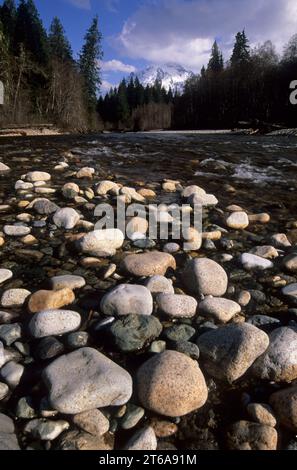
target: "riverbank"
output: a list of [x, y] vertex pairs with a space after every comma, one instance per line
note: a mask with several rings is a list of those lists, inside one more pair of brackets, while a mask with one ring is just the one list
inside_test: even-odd
[[[297, 264], [296, 139], [256, 136], [160, 134], [143, 133], [81, 136], [63, 136], [5, 139], [0, 147], [0, 401], [0, 448], [102, 450], [137, 449], [154, 450], [253, 449], [268, 450], [296, 448], [296, 391], [297, 367], [295, 350], [297, 342]], [[127, 221], [133, 234], [129, 239], [118, 230], [94, 232], [99, 217], [95, 207], [103, 203], [118, 213], [118, 198], [128, 206], [138, 204], [158, 224], [171, 220], [172, 203], [183, 213], [192, 211], [191, 228], [179, 239], [150, 235], [147, 221], [131, 215]], [[202, 204], [202, 233], [194, 229], [193, 208]]]

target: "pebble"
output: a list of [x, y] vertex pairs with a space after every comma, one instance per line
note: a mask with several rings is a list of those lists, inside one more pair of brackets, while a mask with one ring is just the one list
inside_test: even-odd
[[146, 288], [150, 291], [152, 295], [156, 295], [161, 293], [164, 294], [174, 294], [174, 288], [171, 280], [166, 278], [166, 277], [158, 275], [154, 275], [156, 276], [152, 276], [146, 280], [145, 284]]
[[151, 315], [153, 311], [153, 299], [149, 290], [144, 286], [125, 284], [121, 284], [105, 295], [101, 302], [101, 310], [106, 315], [115, 316], [122, 316], [132, 314], [147, 315]]
[[297, 256], [296, 254], [292, 254], [287, 256], [286, 256], [283, 261], [283, 264], [285, 268], [286, 269], [290, 272], [293, 273], [297, 273]]
[[19, 384], [23, 375], [25, 369], [23, 365], [19, 364], [14, 361], [10, 361], [3, 366], [0, 371], [0, 376], [3, 381], [11, 388], [16, 388]]
[[173, 345], [173, 349], [188, 356], [189, 357], [197, 361], [200, 357], [200, 351], [197, 345], [187, 341], [181, 341], [179, 342], [178, 342]]
[[0, 382], [0, 401], [4, 399], [8, 395], [9, 391], [9, 386], [8, 388], [7, 384]]
[[193, 195], [196, 194], [203, 196], [206, 194], [205, 190], [202, 188], [196, 185], [192, 185], [185, 188], [182, 193], [182, 197], [187, 199], [188, 198]]
[[31, 397], [24, 397], [20, 398], [17, 404], [16, 411], [15, 413], [18, 418], [23, 419], [31, 419], [36, 417], [37, 413], [35, 409], [34, 408], [33, 401]]
[[249, 220], [250, 223], [254, 223], [265, 224], [269, 223], [271, 219], [270, 215], [266, 213], [261, 213], [259, 214], [252, 214], [248, 216]]
[[297, 386], [296, 384], [286, 388], [278, 391], [272, 394], [270, 398], [269, 402], [273, 409], [277, 417], [278, 423], [289, 429], [296, 434], [297, 430]]
[[183, 246], [184, 251], [196, 251], [200, 249], [202, 245], [202, 233], [200, 232], [196, 229], [192, 227], [191, 227], [187, 229], [186, 229], [183, 234], [185, 242]]
[[49, 281], [50, 288], [57, 291], [63, 289], [69, 289], [74, 290], [79, 289], [85, 286], [86, 285], [86, 281], [85, 280], [82, 276], [72, 275], [63, 275], [59, 276], [56, 276], [52, 277]]
[[31, 334], [34, 338], [43, 338], [48, 336], [52, 336], [63, 335], [78, 329], [81, 323], [81, 319], [80, 315], [76, 312], [63, 310], [46, 310], [41, 312], [34, 315], [31, 320], [29, 324], [29, 330]]
[[51, 180], [51, 176], [49, 173], [40, 171], [33, 171], [26, 174], [26, 181], [28, 181], [32, 183], [39, 181], [49, 181]]
[[37, 313], [44, 310], [57, 309], [72, 304], [75, 300], [75, 296], [72, 290], [68, 288], [53, 291], [39, 290], [30, 297], [27, 308], [30, 313]]
[[152, 427], [148, 426], [147, 428], [141, 429], [134, 434], [125, 446], [125, 450], [130, 451], [155, 451], [157, 448], [157, 441], [155, 433]]
[[155, 432], [157, 438], [168, 438], [174, 435], [178, 432], [178, 428], [177, 425], [168, 421], [163, 420], [155, 418], [151, 420], [151, 425]]
[[237, 230], [242, 230], [246, 229], [249, 225], [249, 218], [247, 214], [247, 213], [243, 212], [233, 212], [228, 218], [227, 216], [226, 223], [227, 227]]
[[154, 191], [150, 189], [143, 188], [137, 191], [142, 197], [147, 198], [155, 198], [156, 196], [156, 195], [155, 191]]
[[242, 377], [255, 361], [260, 356], [265, 352], [269, 345], [269, 338], [267, 334], [254, 326], [246, 323], [240, 324], [231, 324], [208, 332], [202, 335], [198, 339], [197, 344], [200, 350], [205, 369], [211, 376], [231, 383]]
[[273, 259], [278, 257], [279, 255], [278, 251], [272, 246], [256, 246], [258, 247], [254, 247], [250, 252], [251, 254], [267, 259]]
[[247, 307], [250, 302], [252, 298], [250, 292], [248, 291], [241, 291], [238, 296], [237, 300], [238, 304], [242, 307]]
[[228, 284], [228, 276], [224, 269], [217, 263], [210, 259], [204, 258], [200, 258], [189, 261], [187, 264], [183, 274], [183, 280], [186, 287], [192, 292], [199, 295], [211, 295], [220, 297], [226, 293]]
[[76, 414], [97, 408], [101, 408], [109, 406], [119, 406], [128, 402], [132, 394], [132, 379], [129, 373], [99, 352], [91, 348], [82, 348], [78, 350], [57, 359], [48, 366], [43, 372], [43, 378], [48, 389], [50, 402], [54, 409], [63, 414]]
[[127, 272], [137, 277], [147, 277], [155, 275], [160, 275], [164, 276], [169, 268], [176, 269], [176, 264], [175, 260], [173, 256], [169, 254], [155, 251], [156, 252], [145, 253], [143, 254], [127, 255], [122, 264], [123, 269]]
[[277, 449], [278, 435], [276, 430], [270, 426], [246, 421], [239, 421], [231, 426], [227, 434], [227, 445], [230, 450], [245, 451], [249, 450], [264, 451], [271, 451]]
[[5, 172], [10, 171], [10, 169], [7, 165], [2, 162], [0, 162], [0, 172]]
[[85, 432], [73, 431], [66, 431], [59, 440], [58, 446], [58, 450], [67, 451], [112, 451], [114, 448], [114, 438], [111, 434], [107, 433], [103, 436], [97, 437]]
[[191, 318], [195, 316], [197, 311], [198, 304], [195, 298], [188, 296], [184, 295], [170, 294], [158, 294], [156, 299], [159, 310], [171, 318]]
[[70, 208], [65, 208], [61, 209], [58, 209], [56, 213], [54, 214], [53, 219], [54, 222], [57, 227], [67, 229], [65, 230], [70, 230], [74, 228], [79, 221], [80, 220], [80, 216], [74, 209]]
[[46, 360], [52, 359], [57, 356], [62, 354], [64, 351], [64, 346], [57, 338], [50, 336], [49, 336], [42, 339], [41, 340], [38, 345], [36, 350], [36, 354], [40, 359], [45, 361]]
[[2, 284], [13, 277], [13, 274], [11, 270], [5, 269], [1, 269], [0, 267], [0, 284]]
[[68, 422], [64, 420], [53, 421], [42, 419], [35, 419], [30, 421], [25, 425], [24, 429], [24, 433], [32, 435], [34, 438], [39, 439], [43, 441], [52, 441], [56, 439], [63, 431], [68, 430], [70, 426]]
[[3, 341], [6, 346], [10, 346], [16, 341], [22, 337], [22, 331], [21, 324], [17, 323], [13, 324], [3, 325], [0, 325], [0, 340]]
[[93, 177], [95, 173], [95, 169], [93, 168], [87, 167], [83, 167], [85, 168], [82, 168], [77, 172], [76, 177], [79, 179], [85, 178], [89, 178], [89, 179], [93, 178]]
[[128, 403], [125, 414], [122, 418], [120, 424], [122, 429], [128, 430], [133, 428], [138, 424], [145, 414], [145, 410], [141, 407], [138, 406], [131, 403]]
[[15, 428], [13, 420], [7, 416], [3, 414], [0, 414], [0, 451], [11, 451], [20, 450], [20, 449], [17, 438], [15, 432]]
[[259, 328], [268, 329], [265, 327], [274, 328], [277, 326], [280, 326], [280, 320], [264, 315], [254, 315], [246, 321], [249, 323]]
[[77, 184], [73, 183], [69, 182], [71, 183], [67, 183], [63, 186], [62, 191], [63, 196], [67, 199], [73, 199], [79, 194], [80, 190], [79, 186]]
[[33, 201], [32, 206], [36, 212], [40, 215], [49, 215], [55, 213], [56, 213], [59, 208], [56, 204], [49, 200], [45, 198], [40, 198]]
[[97, 230], [89, 233], [81, 238], [78, 242], [78, 246], [81, 252], [88, 254], [92, 256], [106, 257], [115, 255], [117, 249], [121, 248], [124, 242], [124, 235], [120, 230], [116, 229], [108, 229], [106, 230]]
[[220, 322], [224, 323], [228, 323], [233, 317], [241, 312], [241, 306], [234, 301], [222, 298], [206, 297], [206, 299], [199, 303], [199, 314], [209, 319]]
[[31, 292], [25, 289], [9, 289], [4, 292], [1, 299], [1, 306], [6, 308], [18, 307], [22, 307], [24, 304], [26, 300], [31, 294]]
[[269, 405], [265, 404], [254, 403], [250, 403], [247, 407], [247, 411], [249, 415], [250, 418], [255, 422], [269, 426], [274, 427], [276, 426], [277, 422], [274, 414], [272, 409]]
[[164, 245], [163, 250], [165, 253], [174, 254], [180, 251], [180, 245], [176, 243], [168, 243]]
[[136, 386], [139, 399], [142, 405], [147, 409], [164, 416], [174, 417], [183, 416], [202, 407], [207, 400], [208, 392], [204, 377], [197, 363], [185, 355], [175, 351], [167, 351], [156, 355], [143, 364], [137, 372], [136, 382]]
[[243, 266], [247, 271], [258, 270], [264, 270], [271, 269], [275, 266], [274, 265], [271, 261], [255, 255], [249, 253], [245, 253], [241, 255], [241, 263]]
[[205, 195], [199, 194], [194, 194], [188, 198], [188, 203], [193, 207], [197, 205], [200, 206], [207, 207], [212, 206], [216, 206], [219, 202], [217, 198], [212, 194], [203, 194]]
[[285, 249], [291, 246], [291, 244], [288, 239], [286, 234], [274, 234], [273, 236], [272, 234], [271, 241], [272, 245], [280, 249]]
[[106, 180], [108, 181], [101, 181], [96, 188], [96, 193], [97, 195], [104, 196], [108, 194], [109, 193], [113, 193], [111, 194], [116, 195], [118, 194], [120, 189], [118, 185], [114, 182], [110, 181]]
[[89, 334], [86, 332], [80, 331], [78, 332], [70, 333], [66, 338], [67, 345], [72, 349], [78, 349], [82, 347], [86, 347], [88, 344], [89, 338]]
[[94, 436], [102, 436], [109, 431], [109, 421], [101, 411], [96, 409], [91, 410], [83, 412], [84, 413], [76, 414], [73, 418], [73, 423], [78, 427], [84, 431]]
[[164, 330], [163, 335], [167, 340], [174, 342], [182, 342], [192, 340], [196, 333], [196, 329], [189, 325], [183, 324], [176, 324]]
[[21, 237], [30, 234], [31, 230], [31, 228], [23, 225], [5, 225], [3, 229], [4, 233], [8, 236], [17, 237]]
[[137, 315], [129, 315], [112, 323], [110, 330], [115, 346], [122, 352], [132, 352], [140, 350], [147, 346], [154, 340], [159, 337], [162, 331], [162, 325], [156, 317], [136, 314]]
[[1, 236], [0, 237], [0, 247], [4, 246], [5, 242], [4, 238]]
[[297, 303], [297, 283], [292, 283], [294, 284], [290, 284], [282, 289], [282, 293], [288, 300], [294, 302], [292, 303]]
[[15, 184], [15, 190], [18, 191], [26, 191], [31, 190], [34, 186], [33, 184], [29, 182], [25, 182], [22, 180], [18, 180]]
[[271, 332], [269, 336], [270, 342], [269, 347], [261, 357], [259, 357], [253, 366], [252, 370], [254, 375], [262, 380], [267, 380], [277, 382], [290, 382], [297, 379], [297, 356], [296, 352], [297, 348], [297, 328], [281, 327]]
[[158, 354], [165, 351], [166, 349], [166, 342], [164, 341], [158, 340], [152, 342], [149, 348], [149, 352], [154, 354]]
[[146, 233], [149, 227], [148, 221], [145, 218], [141, 217], [134, 217], [129, 220], [129, 221], [126, 226], [126, 232], [128, 237], [131, 238], [131, 235], [135, 233], [143, 234], [147, 234]]

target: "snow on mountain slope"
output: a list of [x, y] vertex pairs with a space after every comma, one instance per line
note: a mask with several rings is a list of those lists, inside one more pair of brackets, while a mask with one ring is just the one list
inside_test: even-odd
[[193, 76], [193, 72], [192, 72], [177, 64], [172, 63], [168, 63], [163, 66], [157, 65], [153, 65], [149, 66], [144, 70], [133, 75], [138, 77], [141, 83], [145, 86], [150, 85], [154, 85], [156, 80], [162, 82], [162, 86], [168, 91], [170, 87], [174, 91], [182, 92], [184, 87], [185, 81]]

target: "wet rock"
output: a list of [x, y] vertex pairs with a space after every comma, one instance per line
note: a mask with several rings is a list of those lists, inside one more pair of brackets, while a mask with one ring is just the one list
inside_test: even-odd
[[243, 230], [249, 226], [249, 219], [248, 215], [244, 212], [242, 211], [240, 212], [233, 212], [226, 220], [226, 224], [229, 228], [237, 230]]
[[249, 415], [250, 418], [255, 422], [269, 426], [274, 427], [276, 426], [277, 422], [274, 414], [272, 409], [269, 405], [265, 404], [254, 403], [250, 403], [247, 407], [247, 411]]
[[54, 214], [53, 219], [54, 222], [57, 227], [67, 229], [65, 230], [70, 230], [74, 228], [79, 221], [80, 220], [80, 216], [74, 209], [70, 208], [62, 208], [64, 209], [60, 209]]
[[78, 349], [82, 347], [84, 347], [88, 345], [89, 338], [89, 334], [86, 332], [80, 331], [82, 332], [76, 332], [69, 334], [66, 338], [67, 345], [72, 349]]
[[172, 281], [163, 276], [155, 275], [157, 276], [152, 276], [146, 280], [145, 284], [146, 288], [150, 291], [152, 295], [156, 295], [161, 293], [174, 294], [174, 289], [172, 283]]
[[81, 319], [80, 315], [76, 312], [64, 310], [46, 310], [34, 315], [29, 324], [29, 330], [31, 334], [34, 338], [43, 338], [49, 336], [63, 335], [67, 333], [71, 332], [75, 330], [79, 327], [81, 323]]
[[43, 378], [48, 389], [50, 402], [55, 409], [64, 414], [76, 414], [96, 408], [101, 408], [109, 406], [119, 406], [128, 402], [132, 394], [132, 380], [130, 374], [102, 354], [95, 350], [90, 348], [83, 348], [57, 359], [52, 363], [43, 371]]
[[4, 307], [10, 308], [17, 307], [22, 307], [26, 300], [31, 294], [31, 292], [25, 289], [9, 289], [4, 292], [1, 299], [1, 306]]
[[206, 295], [221, 296], [226, 293], [228, 284], [228, 278], [224, 269], [214, 261], [206, 258], [200, 258], [189, 261], [186, 266], [183, 276], [183, 281], [189, 291], [199, 295]]
[[294, 386], [278, 391], [271, 395], [269, 402], [273, 409], [276, 415], [278, 422], [295, 433], [297, 432], [297, 385], [292, 385]]
[[16, 388], [19, 384], [23, 375], [24, 371], [24, 366], [15, 362], [16, 361], [10, 361], [3, 366], [0, 371], [0, 376], [3, 381], [11, 388]]
[[75, 300], [75, 296], [72, 290], [68, 288], [65, 288], [60, 290], [54, 291], [48, 291], [42, 290], [38, 291], [31, 296], [28, 303], [28, 311], [31, 313], [37, 313], [44, 310], [57, 309], [72, 304]]
[[0, 414], [0, 451], [9, 451], [20, 450], [20, 449], [17, 438], [15, 432], [15, 428], [14, 423], [11, 418], [3, 414]]
[[13, 274], [11, 270], [5, 269], [0, 269], [0, 284], [2, 284], [13, 277]]
[[4, 232], [7, 236], [18, 237], [24, 236], [30, 234], [31, 230], [31, 228], [23, 225], [5, 225], [3, 229]]
[[265, 352], [269, 345], [269, 338], [267, 334], [259, 329], [249, 324], [244, 323], [242, 324], [231, 324], [206, 333], [199, 337], [197, 343], [200, 350], [204, 365], [207, 372], [214, 377], [231, 383], [243, 376], [259, 356]]
[[195, 336], [196, 332], [196, 331], [192, 326], [184, 324], [180, 324], [182, 325], [174, 325], [170, 327], [165, 329], [163, 335], [167, 340], [174, 342], [183, 342], [191, 340]]
[[67, 199], [74, 199], [79, 194], [80, 190], [79, 186], [77, 184], [73, 183], [69, 182], [71, 183], [67, 183], [63, 186], [62, 191], [63, 196]]
[[39, 439], [43, 441], [51, 441], [56, 439], [61, 433], [69, 428], [69, 422], [62, 420], [57, 421], [53, 421], [42, 419], [35, 419], [28, 422], [24, 428], [24, 433], [32, 435], [34, 438]]
[[164, 276], [169, 268], [176, 269], [176, 264], [175, 260], [173, 256], [169, 254], [155, 251], [157, 252], [146, 253], [142, 254], [128, 255], [124, 260], [122, 265], [124, 270], [133, 275], [139, 277], [147, 277], [155, 275], [160, 275]]
[[202, 407], [205, 403], [208, 396], [208, 392], [204, 377], [197, 363], [183, 354], [173, 351], [167, 351], [157, 355], [150, 359], [142, 365], [138, 371], [136, 380], [138, 396], [141, 403], [145, 408], [165, 416], [175, 417], [185, 415]]
[[0, 325], [0, 340], [3, 341], [6, 346], [10, 346], [16, 341], [22, 337], [22, 331], [21, 324], [17, 323], [13, 324], [5, 325]]
[[270, 343], [268, 348], [262, 356], [258, 358], [253, 366], [252, 371], [255, 376], [263, 380], [265, 379], [270, 381], [279, 382], [291, 382], [297, 378], [297, 357], [296, 353], [297, 347], [297, 328], [295, 329], [287, 327], [282, 327], [275, 330], [269, 335]]
[[250, 253], [263, 258], [268, 259], [273, 259], [278, 257], [279, 255], [277, 250], [272, 246], [257, 246], [250, 251]]
[[228, 323], [235, 315], [240, 313], [241, 309], [240, 305], [233, 301], [227, 299], [221, 298], [208, 297], [199, 304], [199, 314], [209, 319], [224, 323]]
[[82, 288], [86, 285], [86, 281], [85, 280], [82, 276], [72, 275], [62, 275], [60, 276], [56, 276], [52, 277], [49, 281], [50, 287], [55, 291], [63, 289], [69, 289], [73, 290]]
[[49, 336], [42, 339], [38, 345], [36, 352], [36, 355], [42, 360], [47, 360], [52, 359], [57, 356], [60, 355], [64, 352], [64, 346], [57, 338]]
[[101, 306], [102, 312], [106, 315], [115, 315], [120, 316], [132, 314], [151, 315], [153, 310], [153, 300], [150, 291], [144, 286], [125, 284], [121, 284], [104, 296], [101, 302]]
[[124, 242], [124, 235], [120, 230], [116, 229], [108, 229], [106, 230], [97, 230], [89, 233], [83, 237], [78, 241], [78, 246], [81, 252], [88, 254], [92, 256], [100, 256], [104, 257], [113, 256], [116, 252], [117, 249], [121, 248]]
[[125, 447], [125, 450], [130, 451], [153, 451], [157, 449], [157, 441], [155, 433], [152, 427], [146, 427], [146, 428], [139, 430], [128, 442]]
[[170, 294], [158, 294], [156, 299], [159, 310], [171, 318], [191, 318], [195, 316], [197, 311], [198, 304], [195, 298], [188, 296], [184, 295]]
[[79, 451], [112, 451], [114, 447], [114, 438], [108, 433], [103, 436], [97, 437], [85, 432], [71, 431], [63, 434], [59, 441], [57, 446], [58, 450]]
[[245, 253], [241, 255], [241, 263], [243, 266], [247, 271], [258, 270], [264, 270], [271, 269], [274, 267], [273, 263], [269, 260], [263, 258], [249, 253]]
[[173, 345], [173, 349], [179, 352], [184, 354], [189, 357], [197, 361], [198, 361], [199, 357], [200, 357], [200, 353], [199, 349], [197, 345], [187, 341], [181, 341], [179, 342], [178, 342]]
[[110, 330], [114, 343], [119, 350], [123, 352], [131, 352], [140, 350], [150, 343], [155, 339], [159, 337], [162, 331], [162, 326], [158, 319], [154, 316], [136, 315], [129, 315], [113, 323]]
[[109, 421], [102, 412], [96, 409], [88, 411], [78, 414], [73, 417], [73, 423], [82, 430], [94, 436], [102, 436], [106, 434], [109, 430]]
[[36, 212], [40, 215], [49, 215], [55, 213], [59, 208], [56, 204], [49, 200], [44, 198], [42, 198], [35, 200], [32, 204], [32, 206]]
[[240, 421], [233, 424], [229, 430], [227, 436], [227, 445], [230, 450], [239, 450], [243, 451], [252, 450], [259, 450], [263, 451], [276, 450], [277, 447], [278, 435], [275, 429], [269, 426], [261, 424], [248, 422], [249, 421]]
[[126, 411], [124, 415], [121, 420], [121, 428], [126, 430], [131, 429], [136, 426], [143, 417], [145, 413], [145, 410], [141, 407], [135, 405], [131, 403], [130, 402], [127, 406]]
[[33, 171], [26, 174], [26, 181], [28, 181], [32, 183], [40, 181], [49, 181], [51, 180], [51, 176], [49, 173], [40, 171]]

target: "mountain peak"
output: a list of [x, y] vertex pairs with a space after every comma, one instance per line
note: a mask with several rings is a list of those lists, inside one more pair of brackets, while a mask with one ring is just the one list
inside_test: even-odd
[[176, 91], [180, 93], [183, 91], [186, 80], [193, 76], [193, 72], [185, 69], [184, 67], [177, 63], [169, 62], [163, 65], [159, 64], [152, 64], [145, 68], [144, 70], [134, 74], [144, 86], [150, 85], [151, 87], [157, 80], [163, 83], [162, 85], [167, 91], [171, 88], [174, 92]]

